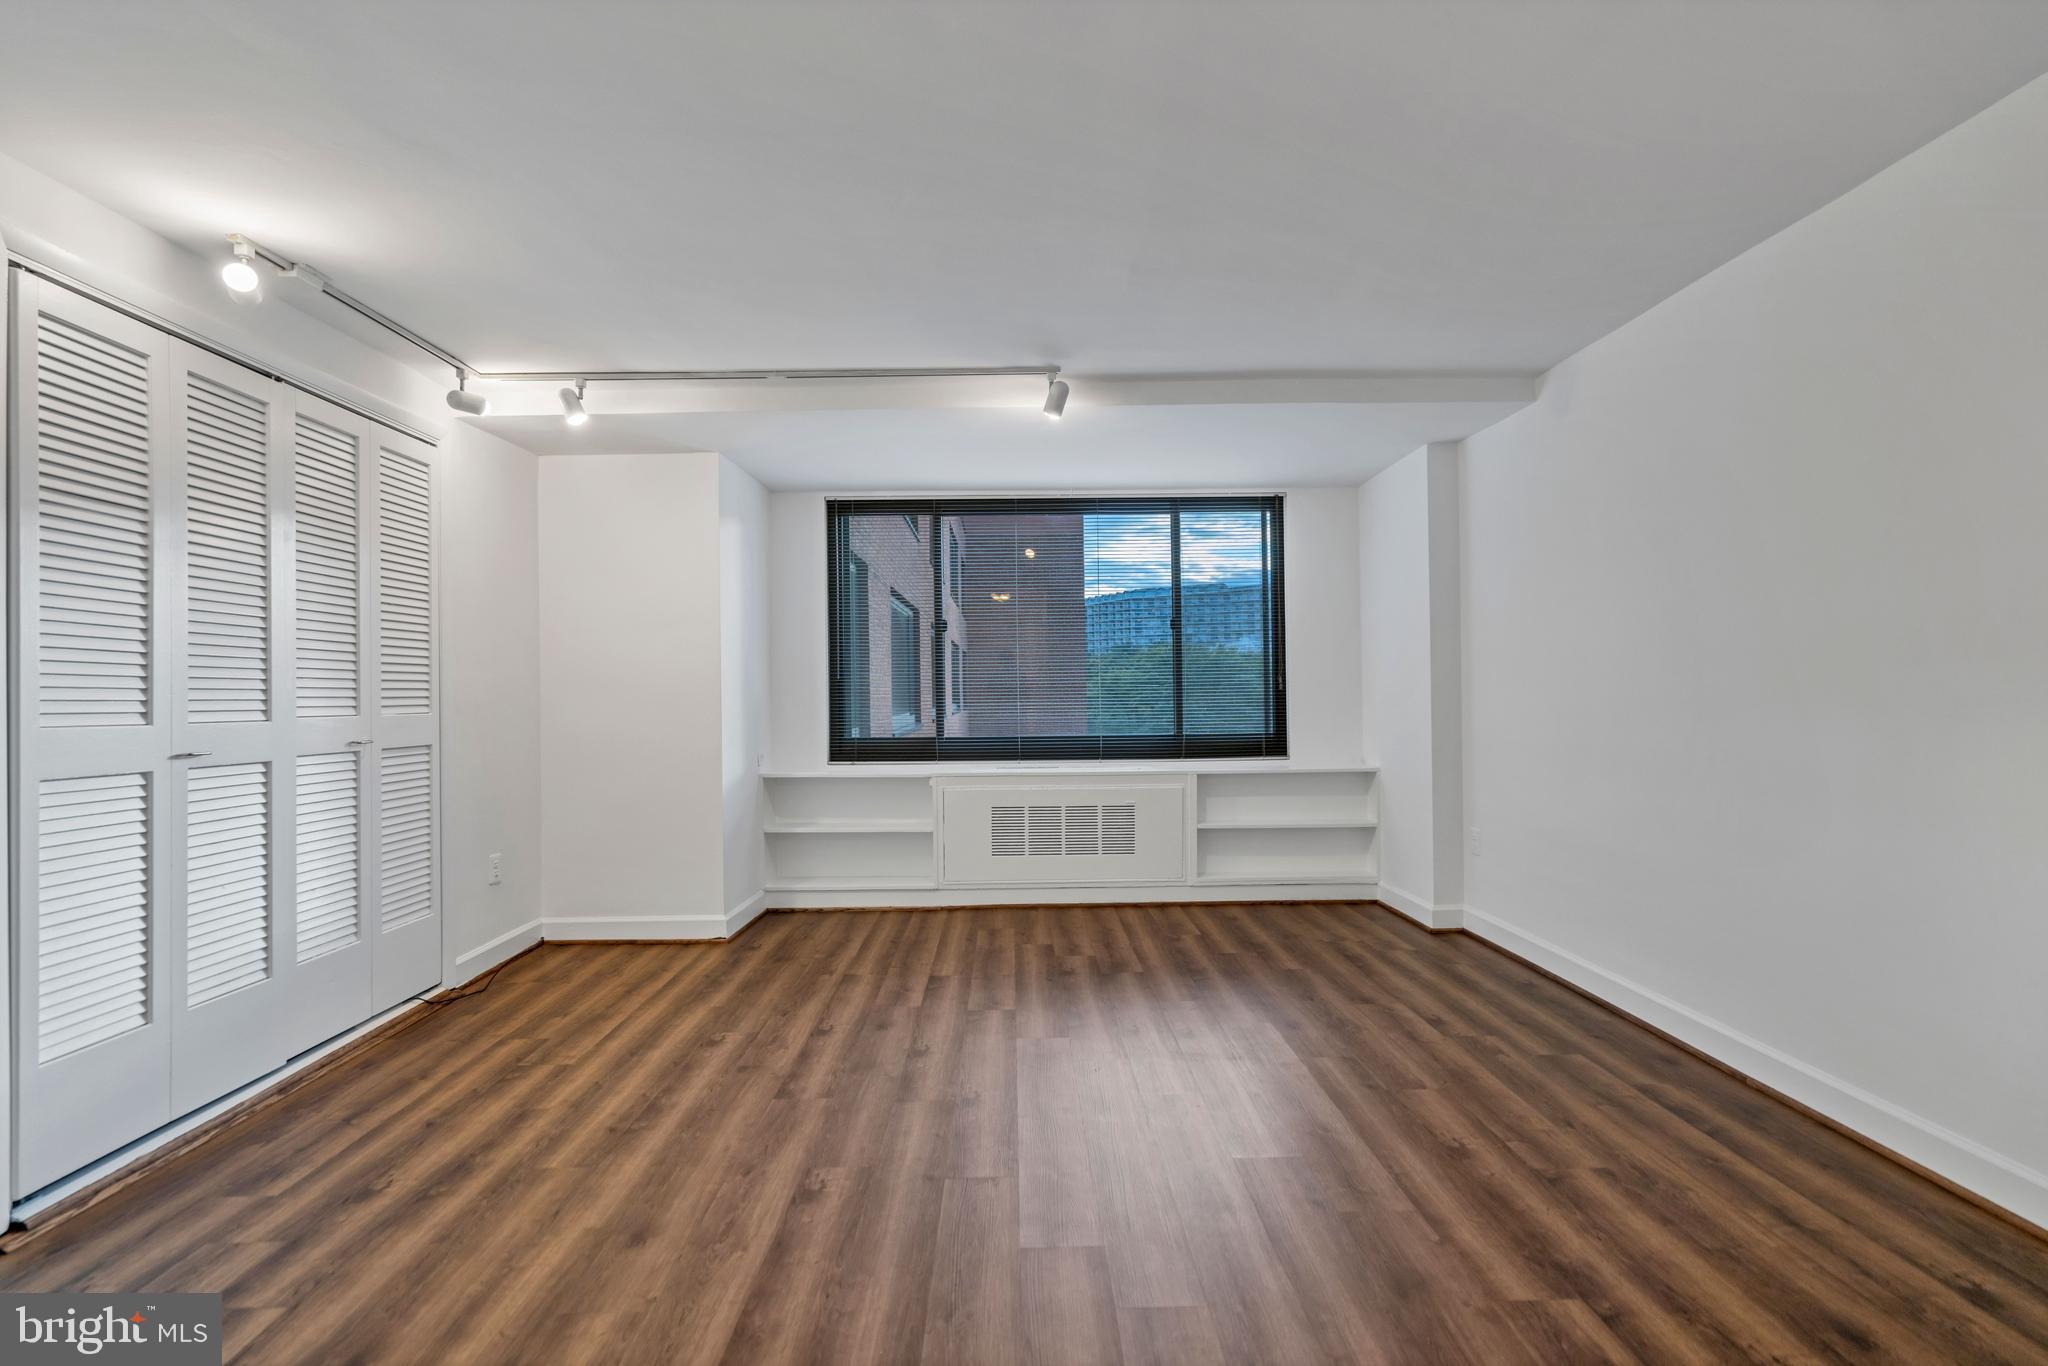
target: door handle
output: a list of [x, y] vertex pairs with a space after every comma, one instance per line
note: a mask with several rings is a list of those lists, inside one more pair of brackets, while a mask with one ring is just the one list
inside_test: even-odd
[[365, 747], [373, 743], [369, 740], [351, 740], [345, 743], [350, 747]]
[[212, 751], [195, 751], [172, 754], [168, 757], [173, 760], [187, 760], [211, 756]]

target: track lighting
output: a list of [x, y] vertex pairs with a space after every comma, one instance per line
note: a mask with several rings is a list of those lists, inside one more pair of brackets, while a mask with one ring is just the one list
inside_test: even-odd
[[256, 264], [256, 248], [250, 240], [239, 234], [228, 234], [233, 256], [221, 268], [221, 279], [230, 291], [230, 297], [237, 303], [250, 304], [262, 302], [262, 278]]
[[466, 389], [466, 372], [458, 371], [458, 386], [447, 393], [446, 398], [448, 405], [457, 411], [473, 416], [485, 416], [489, 410], [489, 400], [485, 394], [470, 394]]
[[1069, 386], [1065, 381], [1050, 377], [1047, 396], [1043, 408], [1045, 415], [1050, 419], [1057, 420], [1062, 416], [1069, 393]]
[[561, 388], [559, 395], [563, 406], [565, 424], [574, 427], [584, 425], [589, 419], [582, 398], [586, 381], [578, 380], [574, 386]]

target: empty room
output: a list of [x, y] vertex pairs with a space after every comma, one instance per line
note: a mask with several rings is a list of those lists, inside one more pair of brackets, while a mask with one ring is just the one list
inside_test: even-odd
[[473, 1363], [1570, 1366], [1580, 1363], [2048, 1363], [2048, 13], [2043, 0], [597, 1], [13, 0], [0, 9], [0, 179], [6, 644], [0, 972], [0, 1362]]

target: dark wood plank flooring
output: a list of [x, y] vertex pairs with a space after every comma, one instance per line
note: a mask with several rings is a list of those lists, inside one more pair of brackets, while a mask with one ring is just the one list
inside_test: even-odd
[[2048, 1362], [2048, 1246], [1470, 939], [1430, 937], [1377, 907], [1171, 907], [771, 915], [730, 945], [552, 946], [85, 1213], [0, 1260], [0, 1289], [222, 1290], [231, 1358], [255, 1362], [810, 1362], [1129, 1363]]

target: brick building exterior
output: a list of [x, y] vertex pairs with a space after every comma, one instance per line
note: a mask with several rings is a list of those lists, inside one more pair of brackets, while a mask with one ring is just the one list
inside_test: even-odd
[[[848, 564], [842, 567], [844, 595], [851, 617], [840, 625], [848, 639], [845, 686], [848, 714], [858, 734], [874, 737], [936, 735], [932, 690], [936, 663], [933, 646], [932, 516], [864, 515], [849, 519], [847, 531]], [[968, 648], [968, 628], [959, 603], [951, 544], [962, 541], [959, 518], [946, 518], [939, 523], [942, 591], [937, 610], [944, 612], [947, 644]], [[952, 709], [947, 715], [947, 731], [966, 719], [964, 709]], [[951, 709], [951, 695], [941, 703]]]

